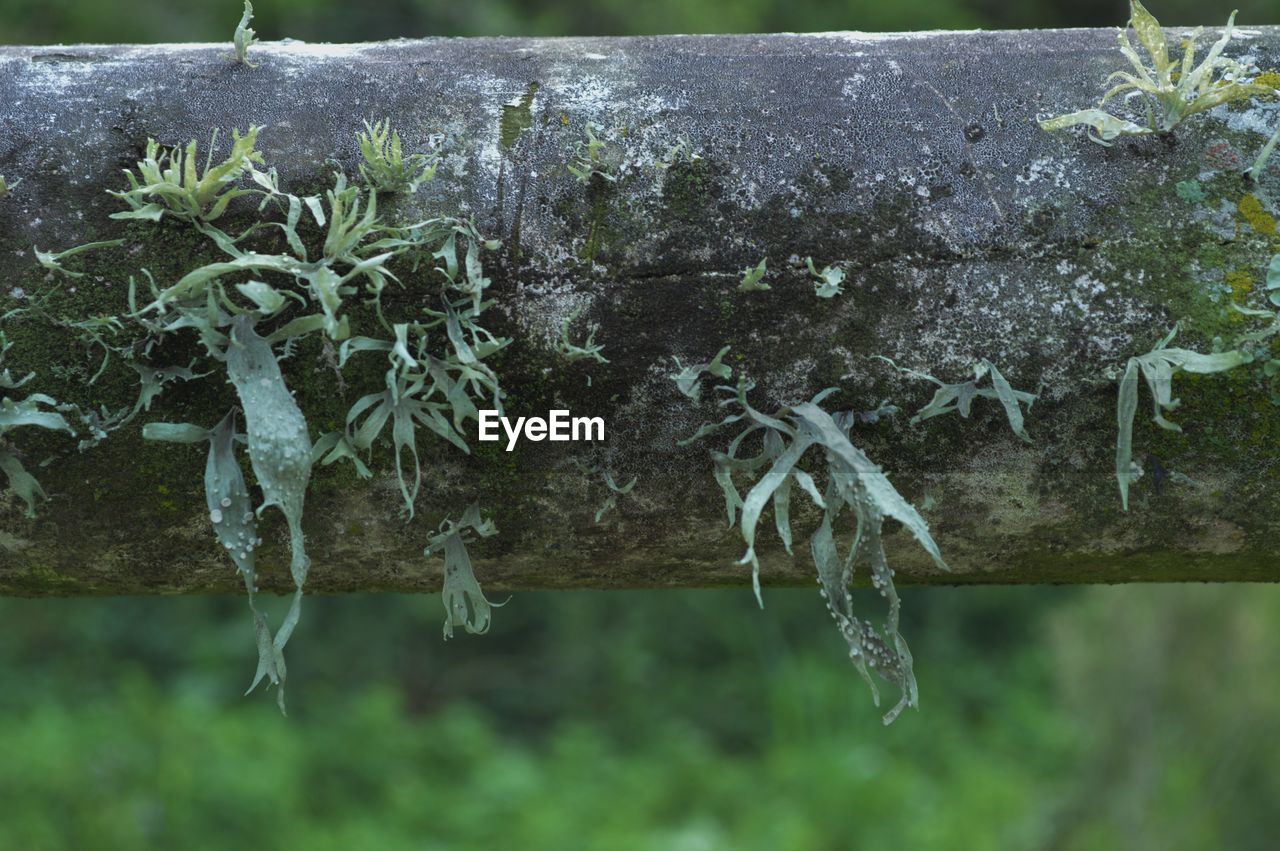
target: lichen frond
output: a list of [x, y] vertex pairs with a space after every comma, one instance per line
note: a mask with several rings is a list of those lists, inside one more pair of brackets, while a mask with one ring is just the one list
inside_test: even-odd
[[755, 267], [748, 267], [741, 272], [741, 279], [737, 288], [739, 292], [767, 291], [772, 287], [763, 280], [767, 270], [767, 257], [762, 259]]
[[811, 257], [805, 259], [807, 268], [814, 280], [815, 296], [822, 298], [832, 298], [843, 293], [842, 285], [845, 278], [845, 271], [838, 266], [826, 266], [819, 270], [815, 266]]
[[581, 183], [587, 184], [595, 177], [607, 182], [615, 182], [617, 178], [613, 171], [613, 165], [610, 147], [607, 142], [599, 138], [596, 134], [603, 131], [600, 125], [588, 121], [584, 128], [585, 140], [577, 143], [574, 156], [567, 166], [568, 171]]
[[361, 175], [371, 189], [381, 192], [396, 193], [403, 192], [414, 193], [420, 185], [433, 179], [439, 163], [439, 159], [421, 154], [404, 155], [399, 133], [391, 127], [389, 118], [372, 123], [364, 121], [364, 132], [359, 133], [357, 138], [364, 162], [359, 166]]
[[681, 393], [695, 402], [701, 401], [701, 377], [705, 374], [724, 380], [731, 377], [733, 369], [722, 361], [730, 349], [730, 346], [724, 346], [708, 363], [682, 365], [678, 357], [673, 358], [677, 371], [667, 376], [674, 382]]
[[1152, 396], [1154, 422], [1163, 429], [1181, 432], [1181, 427], [1163, 415], [1177, 408], [1181, 401], [1172, 395], [1172, 382], [1175, 375], [1183, 371], [1196, 374], [1208, 374], [1226, 371], [1248, 362], [1250, 358], [1244, 351], [1234, 350], [1206, 354], [1180, 348], [1168, 348], [1178, 329], [1176, 325], [1153, 350], [1143, 355], [1130, 358], [1118, 380], [1117, 431], [1115, 466], [1123, 510], [1127, 511], [1129, 486], [1137, 476], [1132, 459], [1132, 429], [1137, 407], [1139, 374], [1145, 380]]
[[439, 533], [432, 537], [423, 554], [429, 557], [443, 551], [444, 571], [442, 598], [447, 614], [442, 633], [446, 640], [452, 637], [454, 627], [461, 627], [470, 634], [482, 634], [488, 631], [491, 621], [491, 609], [505, 605], [488, 601], [475, 577], [466, 544], [470, 540], [469, 531], [482, 538], [494, 535], [497, 531], [490, 519], [482, 519], [478, 505], [472, 503], [459, 521], [445, 520], [441, 525]]
[[[38, 481], [26, 469], [16, 448], [10, 444], [9, 434], [16, 429], [24, 427], [38, 428], [75, 434], [73, 429], [61, 412], [68, 409], [46, 394], [34, 393], [20, 399], [6, 394], [0, 397], [0, 473], [4, 474], [7, 485], [26, 505], [26, 516], [33, 519], [36, 515], [35, 508], [38, 500], [48, 500], [48, 496]], [[36, 374], [31, 373], [21, 378], [15, 378], [10, 369], [0, 370], [0, 390], [16, 390], [31, 381]], [[12, 346], [3, 330], [0, 330], [0, 367]], [[13, 311], [4, 317], [12, 316]]]
[[249, 48], [258, 43], [255, 31], [248, 26], [254, 15], [251, 0], [244, 0], [244, 10], [233, 35], [233, 44], [235, 51], [234, 60], [250, 68], [257, 68], [256, 64], [249, 62], [247, 56]]
[[559, 337], [555, 345], [555, 350], [559, 356], [569, 362], [581, 360], [592, 360], [601, 364], [610, 363], [601, 353], [604, 348], [603, 344], [595, 344], [595, 337], [598, 327], [593, 324], [589, 329], [587, 338], [580, 344], [573, 343], [569, 336], [571, 326], [576, 322], [582, 312], [582, 308], [578, 308], [570, 313], [561, 323]]
[[[1233, 35], [1235, 12], [1231, 14], [1222, 35], [1199, 64], [1195, 63], [1195, 42], [1201, 31], [1196, 29], [1183, 43], [1183, 57], [1177, 61], [1170, 58], [1165, 34], [1155, 17], [1137, 0], [1130, 0], [1130, 22], [1117, 34], [1121, 52], [1135, 73], [1116, 71], [1107, 80], [1108, 86], [1115, 78], [1122, 81], [1104, 93], [1096, 108], [1081, 110], [1039, 122], [1042, 130], [1055, 131], [1077, 125], [1089, 126], [1089, 139], [1108, 146], [1117, 138], [1169, 132], [1185, 119], [1223, 104], [1255, 97], [1275, 97], [1276, 91], [1272, 86], [1253, 81], [1258, 69], [1221, 55]], [[1107, 112], [1103, 108], [1116, 95], [1140, 96], [1145, 106], [1146, 125]], [[1130, 26], [1147, 57], [1145, 63], [1128, 35]]]
[[224, 160], [216, 164], [211, 161], [218, 134], [214, 132], [203, 169], [198, 169], [197, 141], [193, 140], [184, 148], [163, 148], [153, 139], [148, 139], [144, 158], [136, 163], [137, 173], [125, 170], [129, 186], [126, 190], [108, 192], [126, 203], [129, 210], [112, 214], [111, 218], [156, 221], [167, 215], [201, 225], [215, 221], [225, 213], [231, 201], [253, 193], [252, 189], [234, 186], [257, 165], [263, 162], [261, 153], [254, 149], [260, 127], [251, 126], [243, 135], [234, 129], [232, 148]]
[[[1037, 398], [1036, 394], [1014, 389], [990, 360], [982, 359], [973, 366], [973, 378], [967, 381], [953, 384], [946, 383], [929, 374], [897, 366], [891, 359], [881, 356], [875, 356], [904, 374], [925, 380], [937, 385], [938, 389], [931, 401], [914, 415], [911, 420], [912, 425], [931, 418], [955, 411], [963, 418], [969, 417], [973, 400], [977, 398], [986, 398], [999, 400], [1013, 433], [1028, 444], [1032, 440], [1025, 430], [1023, 410], [1021, 406], [1025, 405], [1028, 413]], [[986, 377], [990, 378], [991, 387], [978, 387], [979, 383]]]
[[[720, 404], [734, 411], [718, 423], [704, 427], [690, 440], [699, 439], [730, 425], [744, 425], [724, 452], [712, 451], [716, 480], [724, 492], [729, 525], [737, 523], [747, 550], [740, 563], [750, 564], [756, 599], [762, 602], [756, 541], [757, 529], [763, 510], [772, 503], [776, 531], [788, 553], [792, 550], [790, 499], [793, 486], [798, 486], [824, 515], [822, 523], [809, 542], [827, 605], [848, 645], [851, 661], [871, 686], [874, 701], [879, 705], [879, 695], [869, 671], [898, 686], [902, 694], [898, 704], [885, 715], [885, 724], [893, 721], [904, 707], [919, 705], [910, 652], [898, 629], [900, 605], [880, 539], [884, 518], [893, 518], [904, 525], [941, 570], [947, 568], [922, 516], [894, 488], [881, 469], [851, 443], [850, 432], [859, 415], [850, 412], [832, 416], [819, 405], [834, 389], [820, 392], [813, 400], [781, 409], [773, 416], [762, 414], [746, 401], [752, 385], [743, 381], [736, 387], [717, 387], [728, 396]], [[848, 588], [854, 566], [861, 560], [867, 561], [873, 585], [888, 602], [888, 613], [881, 631], [854, 616]], [[843, 510], [853, 515], [855, 526], [847, 557], [839, 559], [834, 536], [835, 522]], [[812, 449], [820, 458], [827, 485], [820, 491], [815, 476], [801, 465]], [[760, 454], [745, 459], [737, 455], [745, 440], [753, 436], [760, 438]], [[754, 483], [743, 498], [735, 485], [735, 475], [755, 475]]]

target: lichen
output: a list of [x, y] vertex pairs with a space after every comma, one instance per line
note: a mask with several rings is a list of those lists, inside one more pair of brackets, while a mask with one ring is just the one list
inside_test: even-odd
[[255, 31], [248, 25], [253, 17], [253, 8], [250, 0], [244, 0], [244, 7], [242, 16], [238, 23], [233, 35], [233, 45], [235, 52], [234, 57], [235, 61], [250, 68], [258, 67], [253, 63], [249, 62], [247, 56], [249, 48], [258, 42]]
[[[340, 173], [322, 197], [287, 193], [255, 149], [258, 127], [235, 134], [228, 158], [213, 164], [216, 132], [203, 170], [196, 165], [196, 144], [165, 150], [151, 139], [125, 190], [111, 193], [129, 208], [113, 217], [161, 226], [171, 220], [190, 228], [222, 257], [179, 271], [178, 281], [162, 289], [149, 268], [129, 282], [127, 310], [75, 321], [56, 318], [43, 302], [34, 307], [42, 317], [72, 332], [103, 360], [87, 385], [102, 380], [113, 357], [132, 369], [141, 387], [132, 408], [77, 410], [89, 433], [81, 448], [97, 447], [146, 411], [170, 383], [221, 375], [232, 385], [247, 428], [243, 437], [235, 432], [236, 409], [211, 428], [190, 424], [146, 423], [143, 438], [183, 443], [210, 442], [204, 490], [215, 535], [234, 561], [249, 594], [260, 661], [253, 686], [265, 679], [278, 686], [283, 711], [284, 648], [298, 623], [310, 562], [305, 543], [304, 510], [314, 461], [351, 460], [358, 474], [371, 475], [360, 455], [371, 451], [388, 420], [406, 510], [411, 520], [422, 475], [415, 432], [422, 426], [467, 452], [463, 421], [475, 417], [477, 400], [500, 407], [503, 394], [487, 359], [507, 344], [479, 325], [488, 285], [479, 252], [498, 246], [480, 236], [471, 222], [451, 217], [390, 226], [379, 218], [374, 189], [366, 196]], [[308, 340], [320, 338], [329, 349], [333, 380], [342, 385], [342, 369], [358, 353], [384, 352], [389, 362], [384, 393], [362, 397], [347, 411], [343, 427], [313, 443], [307, 419], [286, 384], [281, 365]], [[274, 635], [255, 603], [257, 518], [272, 505], [282, 512], [288, 528], [292, 604]], [[422, 162], [403, 155], [387, 123], [368, 130], [363, 141], [382, 170], [366, 167], [365, 178], [376, 184], [396, 169], [420, 179]], [[418, 307], [403, 321], [384, 301], [384, 293], [421, 269], [430, 275], [436, 307]], [[256, 199], [259, 217], [237, 235], [223, 231], [222, 220], [237, 199]], [[63, 259], [92, 248], [122, 245], [122, 239], [37, 254], [39, 263], [71, 280], [79, 274], [60, 265]], [[235, 444], [243, 439], [263, 501], [255, 512], [248, 509], [248, 491], [235, 458]], [[193, 331], [209, 369], [156, 363], [162, 352], [179, 354]], [[18, 425], [40, 425], [52, 412], [26, 410]], [[17, 476], [4, 454], [0, 460], [22, 493], [34, 482]], [[412, 483], [406, 477], [401, 454], [407, 449], [415, 460]], [[367, 324], [369, 334], [352, 336], [352, 316]], [[39, 395], [23, 404], [45, 404]], [[242, 248], [252, 234], [254, 250]]]
[[[922, 516], [895, 489], [881, 469], [851, 442], [850, 432], [858, 417], [852, 413], [830, 414], [818, 405], [836, 389], [825, 390], [810, 401], [786, 407], [771, 416], [756, 411], [746, 399], [753, 385], [742, 381], [735, 387], [717, 387], [728, 396], [723, 403], [737, 411], [717, 423], [704, 426], [685, 443], [703, 439], [723, 428], [741, 423], [745, 426], [731, 441], [726, 452], [711, 451], [716, 479], [723, 491], [730, 527], [737, 523], [748, 550], [739, 563], [751, 563], [753, 587], [762, 606], [756, 538], [758, 522], [767, 503], [772, 502], [776, 530], [788, 554], [792, 551], [790, 497], [793, 485], [800, 487], [823, 513], [823, 521], [809, 541], [823, 597], [849, 647], [849, 657], [868, 685], [878, 706], [879, 693], [871, 672], [900, 688], [901, 698], [883, 719], [889, 725], [904, 708], [919, 705], [911, 655], [898, 627], [900, 604], [880, 536], [885, 517], [901, 522], [941, 570], [948, 570]], [[868, 562], [872, 584], [888, 602], [888, 613], [882, 632], [855, 615], [849, 589], [853, 569], [862, 557]], [[840, 558], [833, 525], [846, 508], [855, 516], [856, 526], [846, 557]], [[824, 490], [800, 464], [810, 449], [820, 449], [825, 465], [826, 484]], [[759, 434], [762, 450], [753, 458], [738, 458], [738, 452], [746, 438]], [[759, 474], [744, 499], [734, 482], [734, 474]]]
[[[21, 398], [13, 398], [6, 392], [0, 399], [0, 472], [4, 473], [7, 484], [26, 504], [26, 515], [34, 519], [36, 500], [49, 498], [40, 484], [26, 469], [16, 448], [11, 445], [8, 435], [17, 428], [28, 427], [73, 433], [73, 429], [60, 412], [61, 408], [54, 399], [44, 394], [33, 393]], [[34, 373], [16, 379], [8, 368], [0, 370], [0, 390], [9, 391], [16, 390], [35, 378]], [[4, 332], [0, 328], [0, 367], [11, 346]], [[12, 310], [0, 317], [0, 322], [12, 318], [17, 312]]]
[[[1130, 21], [1119, 33], [1120, 50], [1136, 73], [1117, 71], [1108, 77], [1107, 84], [1118, 78], [1121, 82], [1105, 92], [1096, 108], [1082, 110], [1039, 122], [1042, 130], [1053, 131], [1084, 124], [1090, 128], [1089, 139], [1107, 146], [1118, 137], [1168, 133], [1189, 117], [1220, 105], [1257, 96], [1275, 97], [1275, 87], [1257, 82], [1255, 68], [1221, 55], [1233, 34], [1235, 11], [1230, 16], [1222, 36], [1211, 48], [1199, 65], [1195, 64], [1195, 42], [1201, 31], [1197, 30], [1183, 42], [1184, 53], [1180, 62], [1170, 58], [1165, 34], [1156, 18], [1137, 0], [1130, 0]], [[1108, 113], [1103, 108], [1112, 97], [1124, 94], [1126, 100], [1139, 94], [1146, 109], [1146, 125]], [[1149, 65], [1144, 64], [1127, 35], [1130, 25], [1147, 54]]]
[[372, 191], [398, 193], [414, 193], [420, 185], [433, 179], [440, 162], [439, 158], [417, 153], [405, 157], [399, 132], [392, 128], [389, 118], [374, 123], [364, 122], [364, 131], [358, 135], [358, 142], [364, 162], [359, 167], [361, 176]]
[[1259, 198], [1253, 194], [1246, 194], [1239, 200], [1237, 208], [1241, 216], [1254, 232], [1263, 236], [1275, 236], [1277, 232], [1277, 222], [1275, 217], [1266, 212]]

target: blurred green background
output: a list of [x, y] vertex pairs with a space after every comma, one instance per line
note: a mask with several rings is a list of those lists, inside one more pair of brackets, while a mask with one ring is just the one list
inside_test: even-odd
[[[899, 3], [880, 0], [454, 0], [364, 0], [262, 0], [255, 5], [254, 25], [261, 39], [293, 38], [316, 41], [355, 41], [400, 37], [498, 35], [630, 35], [634, 34], [856, 30], [877, 31], [946, 28], [1000, 28], [1118, 26], [1127, 19], [1128, 0], [914, 0]], [[229, 39], [240, 12], [241, 2], [176, 2], [172, 0], [0, 0], [0, 43], [212, 41]], [[1152, 0], [1147, 6], [1166, 25], [1220, 25], [1236, 7], [1241, 25], [1279, 22], [1277, 0], [1239, 0], [1230, 5], [1205, 4], [1199, 0]]]
[[[904, 591], [905, 631], [916, 655], [923, 707], [885, 730], [815, 592], [770, 591], [762, 613], [748, 590], [521, 594], [497, 614], [490, 635], [441, 642], [442, 607], [437, 597], [369, 596], [312, 600], [290, 651], [290, 718], [281, 718], [266, 695], [240, 696], [255, 662], [247, 607], [242, 599], [0, 600], [0, 849], [605, 849], [1271, 849], [1279, 833], [1280, 587], [1137, 586], [1110, 588], [977, 588]], [[261, 0], [255, 25], [262, 39], [350, 40], [429, 35], [548, 35], [1118, 25], [1126, 18], [1123, 2], [768, 0], [470, 0], [464, 3]], [[229, 40], [239, 4], [132, 0], [0, 0], [1, 42]], [[1221, 23], [1230, 9], [1174, 0], [1151, 5], [1166, 24]], [[1241, 23], [1277, 22], [1275, 3], [1241, 3]]]

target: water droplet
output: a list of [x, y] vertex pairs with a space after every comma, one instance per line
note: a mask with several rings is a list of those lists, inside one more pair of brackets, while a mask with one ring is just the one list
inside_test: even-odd
[[210, 514], [210, 519], [214, 524], [221, 523], [223, 519], [223, 515], [221, 511], [217, 509], [213, 509]]
[[221, 506], [224, 508], [230, 507], [233, 501], [228, 497], [224, 497], [221, 501]]

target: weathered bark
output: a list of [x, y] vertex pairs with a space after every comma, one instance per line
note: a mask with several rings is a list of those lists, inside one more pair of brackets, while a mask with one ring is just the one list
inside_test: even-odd
[[[699, 406], [675, 392], [670, 357], [698, 363], [732, 343], [732, 366], [758, 383], [753, 399], [763, 410], [839, 384], [838, 405], [869, 409], [888, 396], [905, 412], [855, 434], [909, 500], [933, 502], [926, 514], [954, 573], [937, 573], [905, 534], [890, 534], [891, 555], [903, 582], [1058, 582], [1275, 579], [1279, 416], [1255, 371], [1177, 380], [1184, 435], [1154, 429], [1143, 397], [1135, 432], [1136, 457], [1188, 476], [1136, 483], [1130, 513], [1122, 514], [1114, 481], [1115, 385], [1103, 371], [1149, 349], [1177, 319], [1187, 319], [1181, 342], [1202, 349], [1249, 326], [1223, 309], [1229, 299], [1251, 304], [1277, 234], [1268, 190], [1241, 177], [1275, 120], [1270, 104], [1249, 104], [1197, 117], [1171, 135], [1101, 147], [1074, 133], [1044, 134], [1034, 119], [1093, 105], [1105, 75], [1123, 65], [1111, 31], [530, 40], [433, 40], [333, 47], [281, 42], [254, 47], [255, 69], [228, 60], [229, 46], [0, 48], [0, 174], [24, 181], [0, 206], [0, 312], [58, 283], [35, 264], [32, 251], [125, 235], [142, 249], [83, 256], [87, 277], [63, 285], [62, 315], [123, 311], [128, 277], [145, 266], [166, 282], [201, 260], [182, 228], [112, 222], [110, 196], [150, 136], [170, 145], [251, 124], [266, 125], [259, 146], [290, 188], [315, 190], [336, 162], [354, 174], [360, 120], [389, 116], [414, 149], [438, 133], [447, 153], [438, 177], [406, 205], [421, 213], [466, 211], [505, 247], [490, 259], [498, 329], [516, 338], [498, 363], [514, 413], [535, 415], [555, 406], [607, 419], [607, 440], [590, 458], [638, 487], [598, 526], [592, 517], [607, 491], [571, 462], [591, 451], [581, 444], [523, 443], [515, 453], [477, 443], [472, 458], [428, 440], [418, 521], [406, 526], [389, 458], [376, 455], [373, 482], [318, 468], [306, 515], [314, 592], [439, 588], [440, 567], [420, 554], [433, 522], [479, 499], [502, 532], [473, 550], [487, 589], [744, 584], [739, 532], [727, 529], [706, 446], [676, 444], [717, 414], [709, 388]], [[0, 496], [0, 593], [41, 595], [231, 591], [238, 580], [213, 541], [201, 496], [202, 450], [147, 444], [128, 430], [83, 454], [62, 437], [16, 435], [52, 497], [29, 522], [15, 498]], [[64, 330], [34, 321], [9, 322], [13, 367], [41, 373], [33, 388], [86, 405], [122, 406], [137, 394], [128, 372], [87, 387], [88, 357]], [[954, 382], [987, 357], [1019, 388], [1042, 392], [1027, 422], [1034, 444], [1017, 442], [994, 404], [980, 399], [971, 420], [952, 415], [911, 426], [908, 414], [928, 401], [933, 386], [901, 377], [873, 354]], [[315, 435], [334, 426], [365, 387], [336, 391], [332, 370], [306, 349], [284, 364]], [[229, 406], [228, 389], [205, 380], [171, 388], [144, 419], [214, 423]], [[582, 306], [611, 363], [566, 366], [551, 349], [562, 318]], [[579, 183], [565, 169], [588, 121], [603, 125], [618, 182]], [[803, 536], [792, 560], [763, 525], [765, 583], [813, 583]], [[272, 520], [260, 565], [265, 589], [288, 589], [283, 524]], [[801, 262], [847, 263], [846, 294], [818, 300]], [[1231, 44], [1266, 68], [1276, 63], [1280, 28], [1263, 28]], [[738, 293], [740, 269], [769, 257], [771, 292]], [[1197, 204], [1175, 192], [1175, 182], [1198, 179], [1208, 198]], [[656, 164], [682, 138], [701, 159]]]

